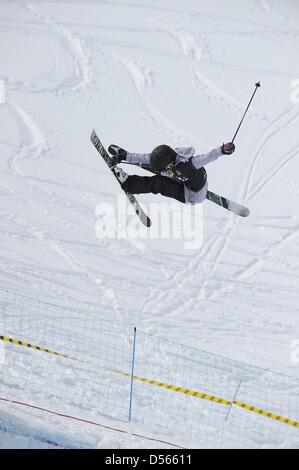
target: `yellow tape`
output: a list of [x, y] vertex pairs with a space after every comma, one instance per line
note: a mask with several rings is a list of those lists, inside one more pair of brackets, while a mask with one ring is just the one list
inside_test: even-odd
[[[275, 413], [272, 413], [257, 407], [252, 406], [236, 400], [230, 401], [225, 399], [201, 392], [160, 382], [137, 376], [133, 376], [134, 379], [146, 383], [165, 389], [173, 391], [202, 399], [229, 406], [235, 405], [247, 410], [264, 416], [284, 423], [295, 427], [299, 428], [299, 422], [279, 415]], [[111, 371], [126, 377], [130, 378], [131, 374], [121, 372], [115, 370], [111, 370]]]
[[252, 412], [257, 413], [264, 416], [290, 425], [299, 428], [299, 422], [279, 415], [275, 413], [272, 413], [262, 409], [244, 403], [239, 401], [233, 400], [233, 404], [240, 407]]
[[73, 360], [77, 360], [68, 356], [57, 352], [53, 350], [35, 345], [31, 343], [29, 343], [15, 339], [6, 336], [0, 335], [0, 340], [18, 345], [29, 348], [38, 350], [42, 352], [47, 352], [45, 353], [51, 354], [69, 359]]

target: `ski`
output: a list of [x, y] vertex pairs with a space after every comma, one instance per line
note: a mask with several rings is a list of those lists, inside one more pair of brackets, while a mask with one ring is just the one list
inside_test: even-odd
[[[95, 131], [94, 128], [90, 137], [93, 144], [109, 168], [120, 185], [125, 181], [128, 176], [126, 172], [125, 172], [120, 168], [116, 166], [111, 168], [111, 161], [110, 157]], [[149, 217], [145, 213], [137, 200], [133, 194], [128, 193], [124, 191], [130, 203], [133, 207], [136, 214], [139, 218], [142, 223], [147, 227], [151, 227], [151, 221]]]
[[[246, 207], [242, 205], [232, 201], [225, 197], [219, 195], [209, 190], [207, 193], [206, 199], [218, 205], [239, 216], [244, 217], [248, 217], [251, 211]], [[157, 172], [152, 169], [150, 165], [137, 163], [132, 165], [141, 167], [143, 169], [155, 174], [161, 174], [162, 176], [171, 177], [165, 172]]]

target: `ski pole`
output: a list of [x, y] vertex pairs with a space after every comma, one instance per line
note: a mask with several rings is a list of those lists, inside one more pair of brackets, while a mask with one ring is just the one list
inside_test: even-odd
[[255, 89], [251, 98], [245, 111], [238, 127], [231, 142], [234, 142], [235, 138], [238, 133], [243, 121], [246, 114], [249, 108], [252, 101], [257, 90], [261, 85], [260, 82], [257, 82], [255, 85], [256, 88]]

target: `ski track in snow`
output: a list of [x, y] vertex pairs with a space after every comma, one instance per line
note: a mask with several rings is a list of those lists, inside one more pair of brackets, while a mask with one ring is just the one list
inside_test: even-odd
[[[56, 26], [54, 22], [43, 17], [33, 5], [22, 2], [24, 9], [34, 18], [38, 25], [44, 24], [48, 27], [55, 37], [60, 37], [63, 44], [73, 58], [74, 64], [74, 71], [72, 75], [59, 83], [55, 89], [49, 88], [33, 88], [17, 83], [16, 89], [21, 91], [58, 93], [63, 96], [67, 93], [71, 94], [75, 97], [79, 89], [88, 86], [90, 81], [90, 72], [88, 64], [88, 58], [83, 51], [79, 38], [75, 38], [68, 29]], [[51, 192], [44, 185], [28, 177], [22, 168], [21, 163], [28, 159], [36, 160], [37, 158], [46, 157], [49, 150], [49, 142], [42, 133], [38, 127], [38, 123], [34, 121], [25, 109], [13, 101], [8, 101], [7, 105], [10, 107], [18, 122], [24, 139], [20, 142], [19, 149], [11, 161], [10, 165], [13, 172], [23, 178], [23, 181], [37, 189], [39, 193], [45, 193], [48, 199], [52, 200], [53, 204], [60, 205], [61, 199]], [[27, 228], [35, 238], [46, 243], [50, 251], [53, 251], [65, 260], [75, 272], [81, 273], [85, 279], [95, 284], [103, 296], [114, 310], [119, 320], [124, 318], [122, 309], [111, 288], [106, 286], [102, 279], [97, 275], [88, 270], [68, 249], [65, 244], [53, 238], [48, 231], [44, 231], [42, 227], [32, 229], [28, 223]], [[57, 294], [60, 296], [66, 293], [56, 287]], [[86, 218], [86, 210], [80, 215]], [[8, 79], [8, 88], [11, 89], [11, 83]], [[43, 29], [39, 34], [51, 34], [45, 33]], [[14, 222], [18, 221], [15, 217]]]
[[[203, 258], [201, 252], [190, 261], [182, 271], [175, 273], [173, 277], [167, 279], [164, 289], [160, 286], [151, 291], [148, 302], [143, 307], [142, 312], [152, 309], [151, 305], [152, 299], [160, 301], [165, 297], [163, 290], [169, 291], [165, 299], [171, 298], [174, 294], [175, 289], [169, 289], [168, 285], [186, 285], [193, 276], [194, 271], [203, 259], [209, 259], [213, 252], [211, 263], [214, 267], [209, 273], [203, 270], [202, 282], [199, 286], [199, 293], [196, 298], [200, 299], [204, 298], [204, 293], [205, 287], [217, 267], [217, 262], [221, 255], [226, 245], [219, 241], [219, 236], [217, 233], [213, 238], [208, 247]], [[190, 63], [189, 56], [197, 61], [202, 59], [204, 52], [190, 34], [171, 32], [181, 47], [191, 72], [195, 78], [195, 83], [198, 84], [198, 78], [208, 88], [211, 99], [229, 107], [233, 105], [239, 109], [244, 109], [244, 105], [222, 90], [202, 74]], [[228, 231], [230, 236], [229, 226], [230, 227], [234, 218], [230, 217], [222, 233], [226, 236]], [[187, 302], [180, 305], [179, 310], [182, 311], [188, 308], [190, 302], [190, 298]], [[220, 248], [216, 248], [219, 244]]]
[[[246, 104], [241, 102], [232, 95], [223, 89], [201, 72], [200, 63], [204, 57], [205, 51], [205, 47], [200, 46], [195, 38], [191, 33], [182, 31], [168, 31], [173, 36], [180, 46], [193, 78], [194, 86], [199, 90], [200, 96], [204, 96], [208, 101], [223, 105], [230, 109], [241, 112], [246, 108]], [[264, 116], [252, 111], [249, 111], [248, 117], [254, 117], [257, 119], [263, 120], [268, 119]], [[213, 62], [211, 59], [207, 58], [207, 62]]]
[[[107, 299], [116, 312], [119, 319], [123, 317], [121, 308], [111, 289], [106, 287], [102, 280], [95, 274], [91, 272], [66, 248], [65, 244], [62, 245], [58, 240], [53, 239], [49, 233], [41, 228], [33, 230], [27, 223], [27, 228], [37, 239], [47, 243], [49, 249], [53, 251], [63, 258], [74, 270], [83, 274], [86, 279], [96, 284], [101, 291], [102, 296]], [[25, 174], [16, 161], [23, 161], [28, 155], [31, 158], [37, 158], [45, 149], [45, 139], [36, 125], [25, 111], [14, 103], [9, 104], [18, 115], [25, 129], [30, 133], [31, 139], [31, 143], [26, 147], [25, 142], [21, 143], [20, 150], [12, 162], [12, 169], [18, 174], [25, 178]], [[36, 187], [42, 192], [46, 192], [49, 197], [53, 199], [53, 193], [51, 193], [43, 186], [40, 183], [26, 179], [30, 184]], [[61, 201], [54, 195], [54, 203], [58, 205]]]
[[[166, 134], [171, 129], [176, 136], [176, 140], [183, 132], [176, 128], [157, 111], [146, 97], [146, 87], [151, 85], [152, 81], [150, 72], [142, 70], [135, 64], [121, 58], [121, 62], [125, 65], [131, 74], [138, 93], [143, 103], [144, 108], [153, 120], [157, 122], [160, 127], [162, 126]], [[167, 276], [165, 284], [157, 286], [157, 288], [151, 289], [147, 300], [143, 305], [141, 313], [155, 311], [157, 303], [165, 299], [165, 291], [167, 291], [166, 300], [172, 297], [175, 292], [167, 287], [171, 284], [181, 284], [188, 273], [191, 276], [202, 257], [201, 253], [191, 261], [187, 263], [187, 267], [181, 271], [176, 273], [171, 277]], [[201, 73], [201, 79], [205, 85], [210, 90], [212, 98], [218, 102], [223, 103], [230, 107], [233, 105], [239, 109], [243, 109], [244, 105], [223, 91]], [[180, 34], [171, 33], [181, 45], [185, 56], [187, 56], [187, 61], [191, 50], [191, 55], [197, 59], [201, 59], [203, 52], [194, 41], [192, 36], [188, 35], [186, 44], [186, 36], [183, 34], [183, 43], [180, 39]], [[209, 244], [210, 247], [207, 251], [205, 255], [207, 257], [211, 249], [215, 250], [215, 246], [218, 237], [218, 233]], [[200, 299], [206, 283], [204, 280], [199, 288], [200, 292], [199, 297]], [[191, 137], [191, 142], [203, 147], [203, 143]], [[199, 72], [191, 66], [191, 70], [198, 79]], [[183, 137], [189, 137], [184, 132]], [[207, 149], [208, 145], [204, 143], [204, 147]], [[185, 304], [180, 307], [187, 308]], [[151, 305], [154, 299], [154, 306]], [[187, 141], [182, 138], [182, 142]], [[192, 44], [190, 48], [190, 40]]]
[[[147, 99], [147, 90], [152, 86], [153, 72], [127, 59], [117, 56], [114, 52], [114, 55], [127, 70], [130, 75], [135, 87], [142, 106], [150, 121], [155, 124], [156, 128], [160, 130], [163, 129], [163, 137], [168, 136], [171, 140], [175, 140], [183, 145], [183, 142], [190, 141], [195, 145], [208, 148], [208, 145], [180, 128], [155, 106], [152, 103], [153, 100], [151, 94]], [[161, 100], [160, 96], [155, 99]]]
[[52, 20], [40, 14], [39, 10], [30, 3], [22, 2], [24, 8], [37, 23], [46, 25], [50, 32], [55, 37], [59, 37], [61, 42], [73, 59], [73, 74], [58, 85], [55, 92], [66, 92], [71, 93], [75, 98], [75, 93], [81, 88], [89, 86], [90, 80], [90, 76], [89, 59], [82, 46], [79, 38], [74, 36], [67, 28], [59, 26]]
[[[277, 134], [283, 130], [297, 118], [299, 114], [296, 107], [292, 106], [274, 121], [269, 124], [269, 129], [265, 131], [266, 136], [262, 140], [254, 154], [247, 176], [247, 183], [244, 185], [240, 184], [240, 192], [238, 198], [244, 201], [245, 204], [262, 191], [277, 173], [298, 154], [299, 147], [298, 146], [284, 157], [279, 164], [274, 167], [269, 173], [256, 184], [254, 190], [250, 192], [250, 185], [255, 174], [255, 170], [261, 156], [266, 147], [268, 142], [272, 140]], [[211, 266], [213, 266], [207, 274], [203, 283], [199, 289], [199, 293], [194, 300], [199, 301], [202, 297], [202, 293], [213, 277], [218, 268], [218, 263], [226, 249], [229, 243], [231, 238], [239, 224], [239, 219], [235, 217], [231, 216], [221, 233], [224, 237], [224, 243], [221, 236], [220, 242], [215, 236], [212, 245], [212, 255]], [[190, 55], [191, 50], [191, 55], [197, 59], [202, 57], [202, 53], [197, 49], [193, 40], [191, 49], [189, 44], [182, 42], [182, 46], [185, 50], [186, 56]], [[260, 259], [254, 263], [255, 268], [254, 273], [256, 273], [263, 264]], [[209, 298], [213, 298], [218, 294], [223, 292], [226, 288], [221, 288]], [[227, 96], [222, 90], [219, 90], [220, 97]], [[293, 239], [293, 229], [287, 239]], [[242, 199], [240, 194], [244, 186], [244, 196]], [[277, 121], [280, 125], [280, 121], [283, 121], [277, 130], [276, 127]], [[182, 276], [183, 278], [189, 270], [189, 266]], [[230, 102], [236, 102], [233, 98], [229, 96]], [[183, 305], [186, 309], [191, 300], [188, 300], [187, 305]], [[217, 91], [216, 87], [212, 85], [212, 90]], [[211, 81], [204, 81], [211, 85]], [[193, 270], [193, 264], [192, 262], [191, 274]], [[194, 71], [194, 69], [191, 65], [190, 69]], [[230, 103], [225, 103], [230, 107]], [[189, 41], [191, 37], [187, 36]], [[272, 253], [271, 249], [268, 254]], [[248, 271], [247, 267], [244, 271]], [[240, 273], [240, 278], [243, 276]], [[197, 259], [195, 265], [199, 260]]]
[[[238, 197], [243, 200], [245, 204], [264, 190], [269, 183], [271, 183], [272, 178], [294, 158], [298, 155], [299, 145], [282, 159], [279, 164], [275, 165], [260, 181], [256, 183], [255, 187], [250, 192], [250, 188], [257, 164], [262, 156], [268, 142], [269, 142], [295, 120], [299, 117], [299, 113], [293, 106], [275, 120], [266, 130], [261, 142], [258, 146], [253, 156], [247, 176], [247, 181], [244, 185], [240, 184], [240, 192]], [[214, 261], [214, 265], [219, 260], [229, 241], [229, 239], [235, 231], [240, 219], [234, 218], [230, 220], [233, 222], [230, 228], [228, 236], [219, 253], [218, 257]], [[254, 271], [255, 275], [263, 265], [260, 259], [253, 264], [257, 267]], [[212, 296], [223, 294], [225, 288], [221, 288], [215, 293]], [[289, 234], [292, 240], [293, 229], [292, 227]], [[244, 196], [241, 198], [241, 193], [244, 186]], [[252, 266], [250, 270], [252, 273]], [[244, 269], [247, 271], [248, 267]], [[280, 121], [283, 121], [281, 125]], [[277, 122], [279, 125], [277, 128]], [[272, 248], [269, 252], [272, 252]]]
[[[195, 84], [197, 84], [202, 88], [201, 83], [209, 90], [211, 99], [215, 101], [230, 107], [234, 106], [238, 109], [244, 109], [244, 103], [241, 103], [232, 96], [222, 90], [200, 72], [197, 66], [193, 65], [194, 59], [197, 63], [204, 57], [205, 51], [199, 47], [195, 39], [190, 33], [178, 32], [170, 32], [181, 46], [191, 72], [195, 78]], [[225, 243], [218, 241], [220, 235], [216, 235], [210, 243], [208, 249], [205, 254], [205, 258], [212, 257], [211, 264], [214, 268], [208, 273], [204, 272], [203, 280], [205, 279], [199, 287], [199, 293], [196, 298], [201, 300], [205, 287], [217, 268], [217, 263], [226, 247], [228, 241], [234, 230], [234, 222], [236, 222], [236, 218], [231, 217], [228, 221], [222, 233], [226, 239]], [[173, 278], [166, 280], [168, 286], [169, 282], [177, 284], [181, 282], [189, 273], [189, 280], [202, 257], [200, 253], [199, 256], [192, 260], [183, 271], [175, 274]], [[158, 289], [151, 292], [150, 299], [157, 298]], [[170, 290], [168, 298], [173, 296], [174, 292]], [[180, 306], [180, 310], [189, 306], [185, 304]], [[163, 294], [156, 299], [162, 301]], [[144, 305], [143, 310], [148, 309], [149, 305]], [[254, 116], [259, 117], [255, 112]], [[260, 118], [264, 119], [264, 115]], [[186, 279], [184, 283], [187, 284]], [[212, 250], [212, 256], [210, 254]]]

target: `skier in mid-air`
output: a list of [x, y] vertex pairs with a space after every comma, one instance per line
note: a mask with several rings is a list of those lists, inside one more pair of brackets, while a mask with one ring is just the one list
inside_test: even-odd
[[[147, 154], [131, 153], [114, 144], [109, 145], [109, 155], [94, 128], [90, 137], [93, 144], [126, 194], [128, 200], [142, 223], [147, 227], [151, 227], [151, 221], [140, 205], [134, 194], [150, 193], [163, 195], [177, 200], [183, 203], [194, 204], [201, 203], [206, 199], [241, 217], [248, 217], [251, 212], [248, 208], [216, 193], [208, 190], [207, 175], [204, 166], [210, 162], [216, 160], [222, 155], [231, 155], [235, 150], [234, 141], [239, 131], [243, 121], [257, 90], [261, 85], [257, 82], [253, 93], [231, 141], [205, 154], [196, 155], [193, 147], [171, 149], [168, 145], [161, 145], [155, 148], [152, 152]], [[122, 162], [139, 166], [155, 174], [153, 177], [133, 175], [129, 175], [117, 165]]]
[[[131, 164], [142, 164], [149, 165], [157, 174], [151, 177], [145, 176], [131, 175], [122, 183], [122, 187], [125, 192], [133, 194], [149, 193], [160, 194], [177, 200], [183, 203], [187, 203], [194, 204], [203, 202], [206, 198], [208, 189], [207, 178], [207, 174], [204, 165], [216, 160], [222, 155], [231, 155], [235, 150], [235, 143], [229, 142], [205, 154], [194, 155], [195, 151], [193, 147], [181, 148], [177, 148], [173, 149], [167, 145], [160, 145], [154, 149], [151, 153], [147, 154], [130, 153], [116, 145], [113, 144], [109, 146], [108, 150], [111, 155], [111, 163], [114, 166], [124, 161]], [[162, 172], [168, 176], [161, 175], [160, 172]]]

